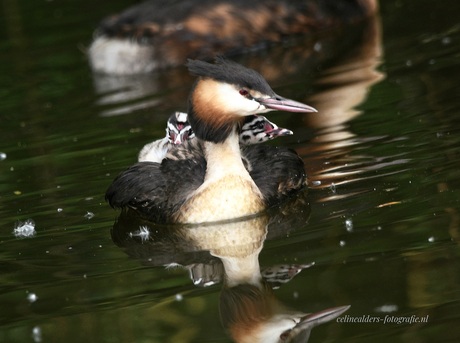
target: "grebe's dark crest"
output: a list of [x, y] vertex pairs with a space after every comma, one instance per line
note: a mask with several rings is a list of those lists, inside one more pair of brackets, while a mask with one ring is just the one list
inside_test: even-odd
[[237, 64], [220, 58], [214, 64], [198, 61], [189, 61], [188, 66], [191, 72], [200, 76], [192, 90], [189, 100], [189, 120], [197, 140], [202, 145], [202, 154], [198, 154], [192, 158], [177, 160], [166, 158], [160, 163], [138, 163], [117, 177], [107, 191], [106, 198], [113, 207], [132, 207], [153, 220], [184, 223], [199, 223], [225, 220], [253, 215], [262, 211], [269, 205], [275, 203], [293, 191], [303, 187], [305, 179], [303, 163], [296, 153], [288, 149], [258, 146], [246, 147], [245, 157], [249, 164], [247, 170], [242, 160], [238, 136], [238, 130], [245, 117], [275, 110], [281, 110], [293, 112], [317, 112], [314, 108], [298, 102], [280, 97], [273, 91], [260, 74]]

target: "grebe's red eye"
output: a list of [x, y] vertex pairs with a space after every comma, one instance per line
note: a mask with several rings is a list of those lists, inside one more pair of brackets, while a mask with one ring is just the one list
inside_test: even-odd
[[248, 96], [249, 94], [249, 92], [245, 89], [240, 89], [239, 91], [240, 95], [244, 96]]

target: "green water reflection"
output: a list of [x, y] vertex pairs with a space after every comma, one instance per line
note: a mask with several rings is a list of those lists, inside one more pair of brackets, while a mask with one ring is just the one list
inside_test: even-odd
[[[345, 39], [322, 37], [331, 55], [306, 60], [295, 48], [287, 61], [285, 47], [240, 57], [240, 62], [261, 68], [276, 90], [288, 97], [306, 101], [321, 110], [316, 117], [275, 114], [270, 119], [295, 131], [295, 136], [270, 143], [294, 147], [304, 159], [311, 182], [308, 198], [308, 218], [284, 231], [275, 226], [269, 230], [258, 259], [262, 271], [274, 266], [316, 263], [273, 290], [277, 298], [288, 307], [308, 312], [349, 304], [348, 316], [429, 316], [428, 324], [330, 323], [315, 327], [309, 342], [330, 341], [353, 342], [455, 342], [460, 336], [458, 325], [460, 309], [459, 203], [460, 193], [458, 70], [460, 29], [454, 14], [460, 10], [457, 1], [438, 2], [405, 0], [381, 2], [381, 27], [375, 22], [364, 28], [341, 33]], [[0, 164], [0, 342], [82, 342], [230, 342], [219, 318], [220, 281], [207, 287], [196, 287], [184, 268], [163, 268], [163, 263], [151, 264], [145, 256], [137, 256], [111, 238], [111, 230], [118, 215], [104, 202], [103, 193], [115, 175], [135, 161], [137, 151], [144, 143], [164, 134], [164, 123], [171, 111], [184, 108], [192, 80], [181, 68], [132, 79], [92, 77], [82, 51], [91, 39], [91, 31], [100, 18], [127, 5], [121, 1], [94, 8], [94, 2], [79, 1], [31, 3], [18, 1], [3, 1], [5, 21], [1, 32], [0, 95], [1, 124], [0, 151], [7, 155]], [[14, 222], [32, 218], [36, 225], [36, 236], [20, 239], [13, 235]], [[278, 75], [275, 70], [286, 70], [294, 68], [285, 75]], [[120, 91], [120, 85], [127, 86], [132, 92]]]

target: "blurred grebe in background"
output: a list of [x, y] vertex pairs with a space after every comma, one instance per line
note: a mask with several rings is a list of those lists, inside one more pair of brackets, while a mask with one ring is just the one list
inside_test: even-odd
[[103, 20], [95, 31], [93, 41], [87, 51], [91, 67], [96, 72], [111, 74], [132, 74], [148, 72], [161, 68], [183, 65], [187, 58], [210, 59], [217, 55], [230, 55], [263, 48], [273, 44], [285, 42], [289, 37], [310, 34], [363, 20], [376, 12], [378, 5], [377, 0], [337, 0], [333, 1], [315, 0], [294, 0], [290, 1], [260, 0], [247, 1], [243, 0], [182, 0], [178, 1], [162, 0], [150, 0], [133, 6], [116, 15], [109, 16]]
[[317, 111], [312, 107], [277, 95], [258, 72], [222, 58], [218, 58], [215, 64], [190, 59], [187, 65], [192, 74], [199, 76], [190, 94], [188, 112], [188, 119], [196, 136], [195, 140], [201, 144], [202, 154], [194, 154], [193, 158], [177, 159], [165, 158], [161, 164], [152, 162], [140, 162], [121, 173], [107, 190], [106, 197], [112, 207], [129, 207], [155, 221], [185, 223], [199, 223], [226, 220], [254, 215], [279, 202], [290, 194], [305, 187], [305, 175], [303, 162], [294, 150], [260, 145], [251, 145], [246, 147], [245, 158], [249, 165], [245, 166], [242, 160], [238, 134], [238, 128], [242, 125], [244, 117], [276, 110], [305, 113]]

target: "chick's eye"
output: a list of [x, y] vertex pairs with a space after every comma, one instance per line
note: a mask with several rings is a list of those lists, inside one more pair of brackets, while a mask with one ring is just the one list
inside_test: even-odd
[[245, 96], [245, 97], [249, 95], [249, 92], [245, 89], [240, 89], [239, 91], [240, 95]]

